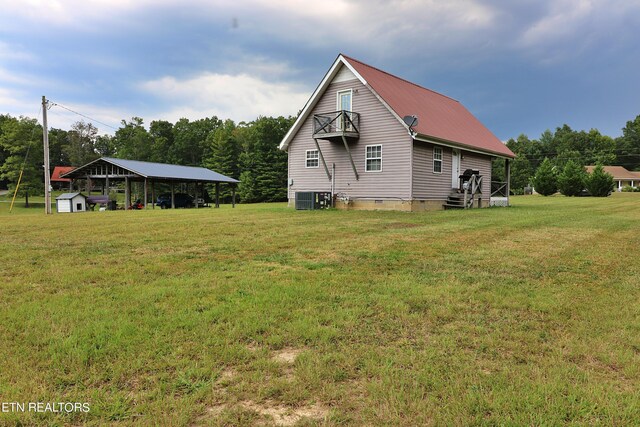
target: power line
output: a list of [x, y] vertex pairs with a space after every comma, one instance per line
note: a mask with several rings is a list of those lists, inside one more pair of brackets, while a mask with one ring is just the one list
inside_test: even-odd
[[66, 110], [72, 113], [76, 114], [80, 116], [88, 119], [92, 121], [115, 130], [119, 130], [115, 127], [100, 121], [96, 119], [86, 115], [73, 110], [65, 106], [58, 103], [52, 102], [50, 100], [50, 104], [53, 108], [53, 106], [57, 106]]

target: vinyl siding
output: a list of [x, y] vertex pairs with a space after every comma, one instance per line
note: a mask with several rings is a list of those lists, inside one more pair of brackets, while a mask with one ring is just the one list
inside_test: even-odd
[[[442, 173], [433, 173], [433, 150], [434, 144], [419, 141], [415, 141], [413, 145], [413, 197], [417, 199], [424, 199], [445, 200], [451, 191], [452, 187], [452, 148], [441, 146], [443, 153]], [[491, 177], [491, 156], [460, 150], [461, 156], [460, 174], [466, 169], [477, 169], [483, 177], [483, 182], [482, 191], [483, 197], [489, 197]]]
[[[356, 179], [343, 143], [318, 140], [323, 155], [330, 172], [332, 163], [336, 165], [335, 178], [335, 193], [345, 193], [352, 198], [395, 198], [410, 199], [411, 164], [410, 159], [411, 139], [405, 129], [368, 88], [356, 79], [346, 81], [332, 82], [288, 146], [289, 179], [294, 181], [289, 187], [289, 198], [293, 198], [296, 191], [330, 191], [331, 183], [320, 160], [319, 168], [306, 168], [306, 150], [316, 149], [312, 134], [313, 114], [332, 112], [337, 110], [337, 91], [352, 89], [352, 110], [360, 114], [360, 137], [358, 141], [350, 142], [349, 147], [359, 175], [359, 180]], [[365, 172], [365, 146], [382, 144], [382, 172]]]
[[69, 213], [71, 212], [72, 200], [58, 200], [57, 203], [57, 212], [64, 213]]
[[466, 169], [472, 169], [479, 170], [483, 180], [482, 191], [482, 197], [488, 200], [491, 194], [491, 164], [492, 166], [491, 156], [476, 153], [461, 151], [464, 158], [461, 162], [461, 174]]

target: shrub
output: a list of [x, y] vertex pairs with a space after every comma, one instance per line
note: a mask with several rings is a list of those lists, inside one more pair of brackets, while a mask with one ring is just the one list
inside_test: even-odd
[[622, 187], [621, 191], [624, 192], [633, 192], [637, 190], [635, 188], [630, 186], [631, 185], [627, 185], [627, 186]]
[[585, 187], [585, 181], [587, 173], [583, 167], [571, 160], [569, 160], [566, 164], [562, 173], [557, 177], [558, 188], [561, 193], [566, 196], [577, 196]]
[[602, 165], [597, 165], [585, 182], [587, 189], [593, 197], [606, 197], [610, 195], [614, 187], [614, 180], [612, 175], [605, 172]]
[[545, 158], [541, 165], [537, 169], [533, 182], [534, 186], [536, 192], [544, 196], [553, 195], [557, 190], [557, 179], [556, 174], [552, 165], [548, 158]]

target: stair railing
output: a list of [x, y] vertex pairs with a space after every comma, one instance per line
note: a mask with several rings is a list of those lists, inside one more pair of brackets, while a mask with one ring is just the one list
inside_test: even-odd
[[473, 174], [475, 175], [471, 175], [471, 179], [464, 184], [464, 209], [473, 208], [476, 193], [481, 193], [483, 177]]

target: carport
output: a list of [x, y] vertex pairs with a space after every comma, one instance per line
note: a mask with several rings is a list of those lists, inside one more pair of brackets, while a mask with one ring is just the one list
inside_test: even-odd
[[131, 205], [131, 182], [144, 182], [144, 205], [146, 210], [148, 203], [149, 185], [151, 189], [151, 197], [155, 202], [155, 183], [169, 184], [171, 191], [171, 206], [175, 209], [175, 185], [182, 184], [193, 185], [196, 201], [195, 206], [198, 207], [197, 198], [204, 195], [204, 184], [215, 183], [215, 207], [219, 208], [220, 188], [220, 182], [229, 185], [232, 191], [232, 203], [235, 208], [235, 190], [239, 181], [206, 168], [120, 159], [107, 157], [103, 157], [61, 175], [62, 178], [85, 179], [87, 184], [87, 191], [89, 195], [93, 182], [97, 180], [104, 182], [103, 193], [108, 196], [110, 182], [119, 181], [124, 181], [125, 193], [125, 208]]

